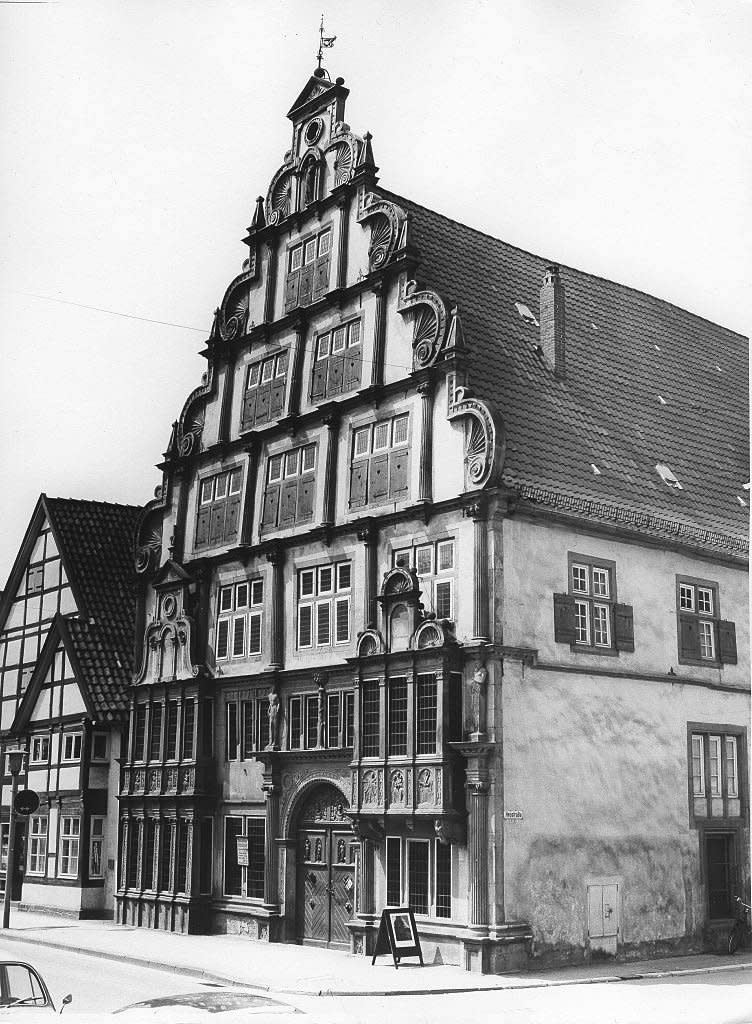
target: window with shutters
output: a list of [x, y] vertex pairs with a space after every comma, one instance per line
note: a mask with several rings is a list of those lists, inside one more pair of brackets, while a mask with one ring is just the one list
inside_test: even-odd
[[225, 701], [225, 761], [242, 761], [254, 758], [257, 752], [265, 750], [269, 742], [269, 718], [268, 711], [269, 703], [267, 694], [249, 694], [239, 699], [233, 699]]
[[256, 578], [220, 587], [218, 595], [217, 622], [215, 641], [215, 657], [218, 662], [243, 659], [262, 654], [263, 586], [263, 579]]
[[351, 637], [351, 590], [352, 564], [348, 561], [329, 564], [298, 570], [297, 645], [300, 650], [328, 647], [349, 644]]
[[361, 381], [361, 319], [356, 319], [338, 326], [316, 336], [310, 395], [313, 402], [319, 401], [358, 388]]
[[421, 582], [421, 602], [427, 610], [433, 611], [438, 619], [452, 619], [456, 618], [455, 603], [455, 543], [453, 539], [445, 539], [440, 541], [416, 543], [395, 550], [393, 554], [393, 565], [414, 569]]
[[239, 525], [242, 481], [242, 469], [233, 469], [199, 480], [199, 487], [195, 547], [198, 548], [237, 541]]
[[737, 653], [735, 623], [721, 619], [718, 583], [677, 575], [678, 660], [682, 664], [723, 666], [737, 663]]
[[333, 749], [353, 747], [354, 692], [350, 690], [331, 691], [297, 694], [289, 698], [287, 704], [287, 746], [289, 750], [312, 749]]
[[279, 418], [284, 414], [286, 385], [289, 353], [285, 350], [262, 360], [254, 362], [247, 367], [241, 417], [241, 429], [249, 429]]
[[408, 497], [409, 486], [408, 469], [409, 414], [401, 414], [391, 418], [353, 429], [349, 504], [351, 509], [372, 505], [401, 501]]
[[694, 819], [739, 819], [742, 814], [742, 784], [746, 774], [746, 753], [744, 749], [745, 731], [740, 727], [708, 725], [691, 723], [689, 727], [689, 759], [690, 805]]
[[332, 235], [331, 227], [327, 227], [315, 234], [306, 236], [289, 248], [287, 258], [288, 262], [285, 289], [285, 313], [300, 306], [306, 306], [323, 297], [328, 292], [331, 257]]
[[315, 475], [317, 456], [317, 445], [313, 443], [297, 447], [283, 453], [268, 456], [261, 525], [263, 531], [312, 521], [314, 511]]
[[597, 559], [571, 552], [568, 556], [568, 594], [554, 594], [555, 642], [568, 643], [573, 651], [606, 655], [634, 651], [633, 608], [616, 602], [616, 562]]

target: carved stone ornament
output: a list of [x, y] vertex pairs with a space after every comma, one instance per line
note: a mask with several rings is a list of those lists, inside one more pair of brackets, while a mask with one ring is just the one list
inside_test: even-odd
[[419, 805], [434, 803], [434, 791], [432, 771], [428, 768], [423, 768], [418, 772], [417, 779], [417, 801]]
[[332, 187], [337, 187], [349, 182], [353, 175], [357, 160], [359, 144], [357, 138], [348, 132], [338, 136], [334, 142], [327, 149], [327, 153], [334, 152], [333, 175]]
[[271, 182], [266, 201], [266, 217], [268, 225], [275, 225], [280, 223], [288, 217], [292, 211], [293, 195], [294, 169], [290, 164], [285, 164], [277, 171]]
[[431, 289], [419, 287], [417, 283], [404, 275], [401, 281], [398, 312], [404, 316], [409, 315], [414, 316], [413, 355], [414, 369], [420, 369], [432, 365], [437, 361], [446, 347], [448, 315], [446, 304], [439, 294]]
[[214, 363], [210, 362], [208, 371], [202, 376], [202, 382], [188, 397], [185, 402], [176, 426], [168, 453], [174, 453], [186, 457], [200, 451], [201, 440], [204, 424], [204, 400], [212, 394], [215, 381]]
[[378, 803], [378, 777], [375, 770], [370, 769], [363, 773], [362, 786], [362, 804], [366, 805]]
[[361, 189], [358, 198], [358, 222], [362, 224], [371, 223], [371, 238], [368, 253], [370, 271], [378, 270], [389, 262], [395, 252], [406, 247], [408, 240], [408, 217], [404, 210], [393, 202], [383, 199], [375, 193]]
[[164, 593], [161, 599], [159, 614], [147, 625], [144, 635], [140, 674], [133, 680], [137, 684], [149, 684], [194, 679], [198, 674], [199, 668], [193, 663], [192, 646], [194, 627], [192, 618], [185, 613], [181, 590]]
[[499, 417], [486, 402], [473, 398], [469, 387], [459, 387], [455, 391], [448, 415], [450, 421], [462, 418], [467, 420], [465, 455], [466, 487], [471, 490], [481, 488], [492, 482], [499, 475], [503, 461], [503, 429]]
[[404, 773], [400, 770], [392, 770], [390, 778], [390, 805], [403, 805], [405, 801], [405, 790]]
[[411, 648], [418, 650], [439, 647], [457, 643], [456, 637], [453, 631], [453, 624], [448, 620], [427, 620], [417, 628], [412, 641]]
[[357, 646], [358, 657], [368, 657], [381, 654], [385, 651], [385, 645], [382, 635], [376, 630], [369, 629], [359, 635]]
[[248, 285], [256, 276], [256, 264], [255, 253], [252, 252], [247, 269], [233, 280], [227, 288], [220, 306], [215, 312], [210, 337], [211, 342], [227, 342], [246, 334], [249, 309], [249, 292]]

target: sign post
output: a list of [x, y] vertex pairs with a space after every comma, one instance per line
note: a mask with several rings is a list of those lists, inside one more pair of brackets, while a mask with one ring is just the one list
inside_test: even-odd
[[377, 956], [391, 953], [396, 970], [402, 958], [416, 956], [420, 959], [420, 965], [424, 966], [421, 947], [413, 912], [409, 907], [386, 909], [382, 910], [381, 919], [372, 960], [373, 967]]
[[3, 908], [3, 929], [9, 929], [10, 909], [13, 882], [15, 843], [16, 801], [18, 790], [18, 777], [23, 769], [26, 756], [26, 751], [20, 749], [6, 750], [7, 767], [12, 777], [12, 791], [10, 807], [8, 849], [5, 888]]

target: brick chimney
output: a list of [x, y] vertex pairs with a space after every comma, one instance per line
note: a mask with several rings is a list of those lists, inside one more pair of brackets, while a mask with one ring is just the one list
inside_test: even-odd
[[565, 357], [565, 301], [564, 288], [559, 275], [558, 265], [551, 265], [546, 269], [540, 294], [540, 345], [546, 361], [553, 371], [556, 378], [561, 379], [566, 378]]

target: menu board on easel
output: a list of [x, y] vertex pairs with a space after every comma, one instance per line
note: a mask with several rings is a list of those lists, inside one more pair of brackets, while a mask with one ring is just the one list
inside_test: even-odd
[[407, 957], [417, 956], [422, 967], [423, 960], [420, 942], [412, 910], [408, 908], [389, 908], [382, 911], [378, 934], [372, 960], [373, 966], [377, 956], [392, 954], [395, 968], [398, 968], [401, 960]]

